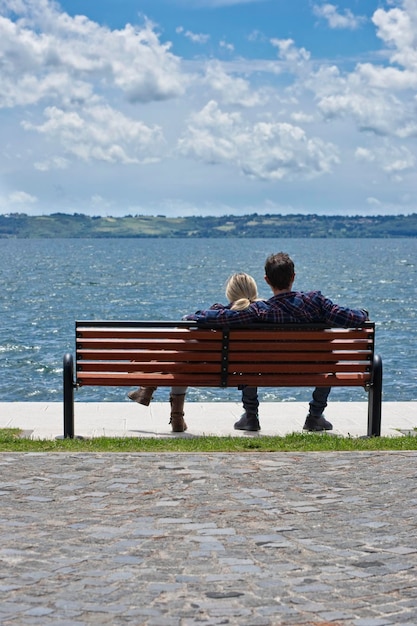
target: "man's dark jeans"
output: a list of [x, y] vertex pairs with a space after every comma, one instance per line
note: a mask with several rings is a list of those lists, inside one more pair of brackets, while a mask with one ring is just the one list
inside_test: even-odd
[[[331, 388], [329, 387], [316, 387], [313, 392], [311, 400], [309, 404], [309, 413], [314, 417], [320, 417], [327, 406], [327, 401]], [[242, 401], [244, 409], [248, 415], [258, 415], [259, 400], [258, 397], [258, 391], [257, 387], [244, 386], [240, 386], [239, 389], [242, 390]]]

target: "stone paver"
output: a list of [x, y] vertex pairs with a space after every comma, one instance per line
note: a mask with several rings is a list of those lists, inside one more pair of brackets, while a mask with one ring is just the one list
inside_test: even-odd
[[4, 626], [118, 624], [153, 626], [193, 626], [226, 624], [240, 626], [310, 625], [321, 626], [381, 626], [417, 623], [417, 545], [415, 540], [417, 508], [417, 451], [366, 453], [128, 454], [102, 454], [0, 453], [0, 594], [0, 623]]

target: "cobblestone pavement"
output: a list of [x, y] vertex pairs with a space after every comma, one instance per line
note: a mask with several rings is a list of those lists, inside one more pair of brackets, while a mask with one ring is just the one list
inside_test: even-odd
[[102, 454], [0, 453], [0, 531], [0, 623], [4, 626], [43, 625], [128, 624], [152, 626], [198, 626], [225, 624], [244, 626], [302, 625], [327, 626], [379, 626], [417, 623], [416, 452], [358, 453], [253, 453], [241, 454]]

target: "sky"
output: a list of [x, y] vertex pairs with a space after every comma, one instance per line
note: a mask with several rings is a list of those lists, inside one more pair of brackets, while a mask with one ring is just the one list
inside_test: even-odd
[[158, 215], [162, 216], [276, 214], [378, 215], [411, 214], [417, 210], [417, 0], [351, 0], [334, 3], [317, 0], [62, 0], [0, 0], [0, 214], [44, 215], [56, 212], [97, 216]]

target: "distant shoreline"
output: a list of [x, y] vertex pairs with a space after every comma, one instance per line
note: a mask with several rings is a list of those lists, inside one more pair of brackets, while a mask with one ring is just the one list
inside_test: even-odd
[[417, 237], [417, 212], [410, 215], [355, 216], [301, 215], [252, 214], [243, 216], [231, 215], [217, 217], [211, 216], [167, 217], [162, 215], [152, 216], [143, 215], [116, 217], [89, 216], [79, 213], [70, 214], [56, 213], [50, 215], [30, 216], [18, 213], [0, 214], [0, 238], [172, 238], [377, 238], [410, 238]]

